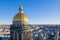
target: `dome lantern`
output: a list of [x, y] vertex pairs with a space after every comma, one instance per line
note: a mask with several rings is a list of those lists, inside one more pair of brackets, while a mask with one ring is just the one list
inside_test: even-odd
[[22, 4], [19, 8], [19, 12], [23, 13], [23, 7]]

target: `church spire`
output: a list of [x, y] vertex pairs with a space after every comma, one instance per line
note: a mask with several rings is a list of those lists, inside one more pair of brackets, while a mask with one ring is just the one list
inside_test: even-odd
[[24, 6], [20, 5], [19, 10], [19, 12], [23, 13], [23, 7]]

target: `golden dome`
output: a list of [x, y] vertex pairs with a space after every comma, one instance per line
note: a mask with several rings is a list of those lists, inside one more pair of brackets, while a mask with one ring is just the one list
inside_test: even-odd
[[28, 23], [28, 17], [24, 14], [22, 10], [24, 8], [21, 6], [20, 5], [19, 12], [18, 14], [14, 16], [13, 20], [14, 24], [16, 22], [20, 22], [21, 24], [21, 22], [25, 24], [26, 23]]

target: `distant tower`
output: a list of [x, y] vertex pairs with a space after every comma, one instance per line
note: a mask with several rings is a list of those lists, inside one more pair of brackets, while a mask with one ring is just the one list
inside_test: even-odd
[[30, 27], [26, 25], [28, 25], [28, 17], [24, 14], [23, 9], [23, 7], [21, 5], [19, 8], [19, 13], [14, 16], [13, 21], [13, 25], [11, 25], [10, 30], [10, 40], [32, 40], [32, 31]]

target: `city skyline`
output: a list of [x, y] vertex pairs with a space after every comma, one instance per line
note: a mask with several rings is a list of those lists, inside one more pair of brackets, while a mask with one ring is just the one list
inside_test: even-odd
[[29, 17], [30, 22], [28, 23], [33, 24], [60, 24], [60, 18], [59, 20], [60, 16], [60, 7], [59, 3], [60, 5], [60, 0], [0, 0], [0, 24], [12, 24], [13, 19], [14, 15], [15, 15], [19, 12], [18, 9], [19, 11], [19, 7], [22, 3], [24, 13]]

